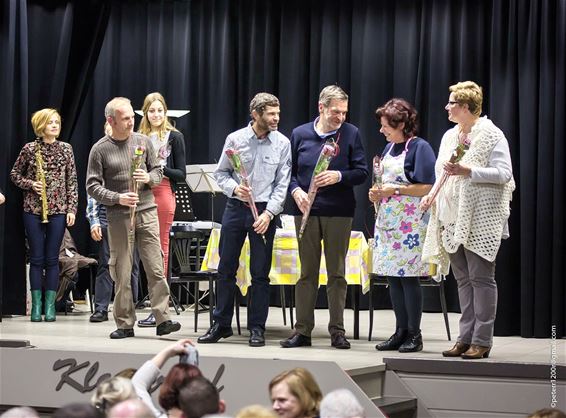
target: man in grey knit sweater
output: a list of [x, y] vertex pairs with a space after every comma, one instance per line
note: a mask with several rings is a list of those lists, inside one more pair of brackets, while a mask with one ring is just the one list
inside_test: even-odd
[[[159, 238], [159, 229], [156, 207], [151, 188], [160, 183], [163, 173], [154, 153], [149, 151], [152, 145], [146, 136], [133, 132], [134, 122], [134, 113], [129, 98], [118, 97], [113, 99], [106, 105], [105, 112], [106, 120], [112, 128], [112, 136], [105, 135], [92, 147], [89, 157], [86, 182], [87, 191], [94, 199], [107, 207], [108, 233], [110, 252], [109, 266], [111, 275], [115, 283], [114, 318], [118, 329], [110, 334], [110, 338], [115, 339], [134, 337], [135, 309], [132, 297], [130, 278], [133, 256], [133, 246], [136, 241], [147, 278], [152, 310], [157, 322], [157, 335], [164, 335], [180, 330], [180, 324], [169, 319], [168, 311], [169, 297], [169, 288], [163, 272], [163, 262]], [[128, 190], [131, 178], [138, 182], [138, 193]], [[135, 208], [134, 228], [131, 228], [130, 208]], [[134, 157], [138, 161], [134, 165]]]

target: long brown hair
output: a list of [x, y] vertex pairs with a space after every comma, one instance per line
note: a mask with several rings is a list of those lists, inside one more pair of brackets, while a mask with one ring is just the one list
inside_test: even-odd
[[147, 114], [149, 108], [153, 102], [158, 101], [161, 103], [164, 109], [164, 120], [162, 124], [158, 130], [158, 135], [160, 139], [164, 138], [167, 131], [178, 131], [170, 122], [167, 116], [167, 106], [164, 97], [158, 92], [154, 92], [149, 94], [145, 97], [142, 109], [143, 116], [138, 129], [138, 132], [148, 136], [151, 132], [152, 128], [151, 124], [148, 119]]

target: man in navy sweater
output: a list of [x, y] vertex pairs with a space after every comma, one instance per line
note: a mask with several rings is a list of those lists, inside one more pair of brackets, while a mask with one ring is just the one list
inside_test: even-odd
[[290, 337], [280, 342], [282, 347], [289, 348], [311, 345], [311, 333], [314, 327], [314, 312], [318, 289], [322, 241], [324, 242], [328, 282], [327, 293], [330, 315], [328, 327], [333, 348], [350, 349], [350, 344], [346, 338], [343, 317], [347, 287], [345, 276], [345, 262], [355, 208], [354, 186], [364, 183], [369, 173], [366, 158], [358, 128], [351, 124], [345, 122], [348, 106], [348, 95], [337, 85], [329, 85], [321, 91], [318, 104], [319, 116], [312, 122], [307, 123], [294, 129], [291, 137], [292, 159], [292, 170], [289, 191], [294, 200], [292, 212], [295, 217], [295, 226], [298, 234], [303, 214], [308, 206], [308, 191], [311, 178], [321, 150], [326, 141], [332, 138], [338, 144], [339, 152], [332, 160], [328, 169], [317, 175], [314, 179], [318, 191], [310, 212], [310, 217], [298, 246], [301, 263], [301, 273], [295, 289], [297, 312], [296, 332]]

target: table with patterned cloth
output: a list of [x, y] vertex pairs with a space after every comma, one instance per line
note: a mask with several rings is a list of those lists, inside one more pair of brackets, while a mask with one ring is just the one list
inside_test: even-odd
[[[298, 253], [298, 246], [295, 231], [288, 229], [277, 229], [274, 241], [272, 263], [270, 274], [270, 283], [276, 285], [295, 285], [300, 275], [300, 261]], [[346, 261], [346, 279], [348, 284], [361, 285], [364, 294], [369, 290], [368, 269], [371, 258], [370, 248], [362, 232], [352, 230]], [[249, 252], [249, 242], [247, 238], [240, 254], [239, 267], [236, 275], [237, 283], [243, 295], [247, 294], [247, 288], [251, 283], [251, 276], [249, 270], [250, 257]], [[218, 248], [220, 236], [220, 229], [212, 229], [201, 270], [217, 269], [219, 260]], [[327, 281], [325, 258], [323, 248], [319, 281], [319, 285], [325, 285]]]

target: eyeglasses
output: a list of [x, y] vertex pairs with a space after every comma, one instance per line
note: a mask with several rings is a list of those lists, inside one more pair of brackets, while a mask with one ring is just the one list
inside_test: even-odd
[[448, 101], [447, 105], [451, 106], [455, 106], [456, 105], [460, 103], [456, 101]]

